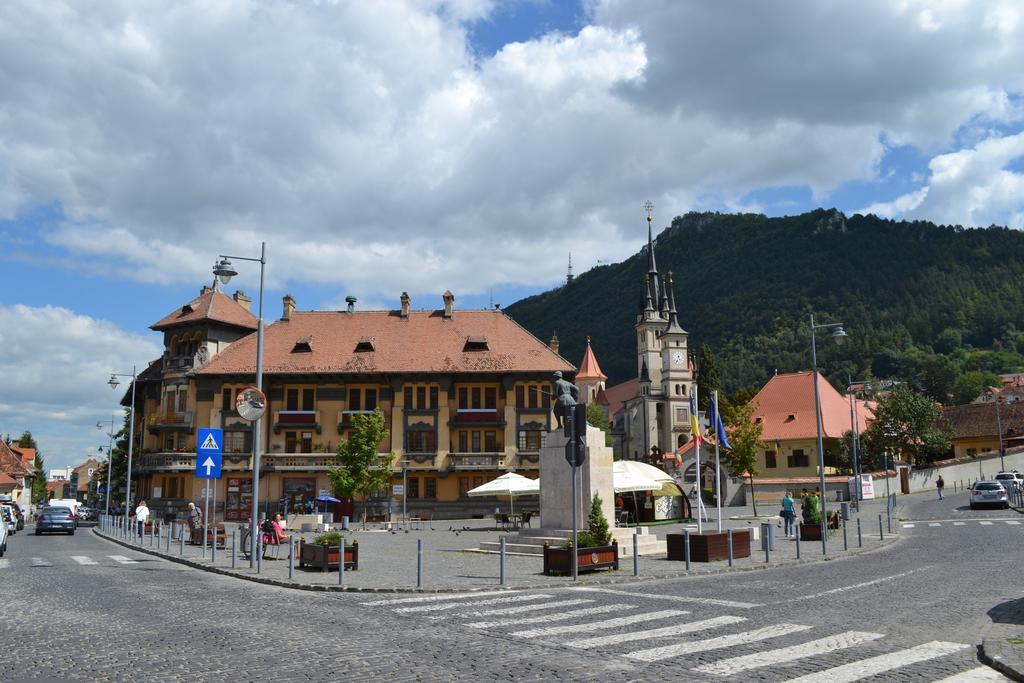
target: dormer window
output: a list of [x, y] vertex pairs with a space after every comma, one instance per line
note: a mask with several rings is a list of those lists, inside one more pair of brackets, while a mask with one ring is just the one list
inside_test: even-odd
[[486, 337], [467, 337], [463, 350], [463, 352], [467, 352], [490, 351]]
[[181, 315], [187, 315], [195, 311], [194, 310], [189, 304], [185, 304], [184, 306], [183, 304], [181, 311]]
[[787, 415], [785, 422], [790, 422], [795, 421], [796, 417], [796, 413], [791, 413]]
[[295, 344], [291, 352], [294, 353], [308, 353], [312, 352], [311, 343], [314, 337], [310, 336], [306, 336], [298, 340]]
[[760, 424], [763, 423], [763, 417], [759, 416], [754, 419], [756, 424]]
[[375, 347], [373, 339], [369, 337], [361, 337], [354, 350], [355, 353], [373, 352], [375, 351]]

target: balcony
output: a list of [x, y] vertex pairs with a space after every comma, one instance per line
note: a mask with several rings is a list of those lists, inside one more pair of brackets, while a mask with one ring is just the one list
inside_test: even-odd
[[497, 409], [458, 409], [452, 415], [450, 421], [450, 426], [504, 426], [505, 422]]
[[339, 467], [339, 461], [338, 456], [332, 453], [288, 453], [282, 454], [263, 455], [260, 460], [261, 470], [266, 472], [277, 471], [285, 472], [290, 471], [325, 471], [332, 467]]
[[191, 370], [195, 365], [195, 356], [163, 356], [162, 370], [165, 372], [179, 372]]
[[[346, 429], [351, 428], [353, 416], [358, 415], [372, 414], [374, 410], [343, 410], [339, 412], [338, 433], [341, 434]], [[390, 419], [385, 415], [385, 421]]]
[[179, 412], [175, 411], [163, 411], [148, 417], [148, 428], [151, 433], [157, 433], [163, 431], [184, 431], [191, 432], [193, 427], [193, 413], [190, 411]]
[[280, 410], [275, 412], [275, 420], [273, 426], [274, 433], [280, 433], [281, 429], [310, 430], [314, 430], [318, 433], [321, 433], [321, 428], [319, 411], [313, 410]]
[[448, 470], [489, 470], [504, 469], [504, 453], [453, 453], [448, 453]]
[[517, 468], [526, 469], [535, 469], [539, 468], [540, 452], [535, 450], [533, 451], [528, 451], [520, 450], [518, 453], [518, 459]]
[[132, 468], [142, 472], [190, 472], [195, 470], [196, 453], [188, 453], [166, 452], [168, 453], [157, 453], [143, 454]]

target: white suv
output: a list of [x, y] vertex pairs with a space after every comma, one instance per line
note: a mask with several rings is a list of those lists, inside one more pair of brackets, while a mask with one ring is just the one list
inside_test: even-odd
[[0, 515], [0, 557], [3, 557], [6, 551], [7, 547], [8, 525], [4, 517]]
[[1020, 491], [1024, 486], [1024, 475], [1015, 471], [1013, 472], [1000, 472], [995, 475], [994, 479], [1001, 482], [1010, 494]]

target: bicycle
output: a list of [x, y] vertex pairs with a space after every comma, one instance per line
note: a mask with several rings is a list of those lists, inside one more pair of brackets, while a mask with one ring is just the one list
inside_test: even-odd
[[[241, 529], [240, 548], [243, 556], [247, 561], [250, 557], [251, 537], [252, 532], [251, 524], [248, 524]], [[258, 546], [261, 550], [261, 558], [265, 559], [268, 551], [268, 545], [265, 541], [265, 537], [267, 533], [263, 528], [264, 524], [269, 520], [260, 520], [258, 526], [260, 529], [260, 536], [257, 540]]]

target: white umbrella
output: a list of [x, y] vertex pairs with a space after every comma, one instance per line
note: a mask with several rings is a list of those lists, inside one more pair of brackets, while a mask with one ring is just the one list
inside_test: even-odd
[[651, 491], [660, 490], [664, 484], [630, 471], [613, 471], [613, 488], [616, 493], [622, 493], [642, 491]]
[[613, 466], [613, 488], [616, 493], [633, 493], [633, 502], [634, 512], [638, 515], [639, 511], [635, 493], [639, 491], [659, 491], [665, 486], [666, 482], [673, 482], [672, 477], [659, 468], [637, 461], [614, 461]]
[[487, 483], [468, 491], [467, 495], [471, 497], [506, 496], [510, 497], [510, 514], [514, 516], [513, 498], [521, 496], [540, 494], [540, 480], [529, 479], [513, 472], [509, 472]]

